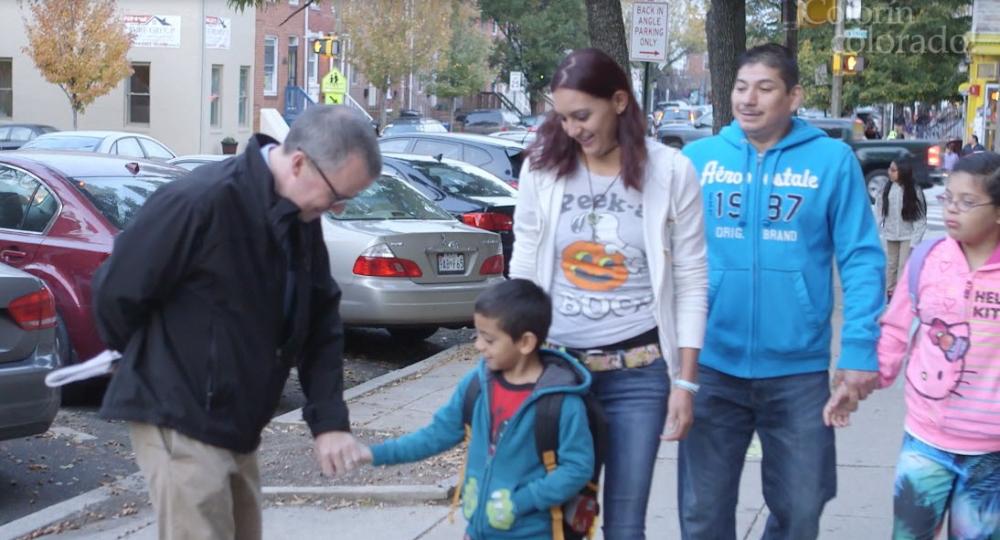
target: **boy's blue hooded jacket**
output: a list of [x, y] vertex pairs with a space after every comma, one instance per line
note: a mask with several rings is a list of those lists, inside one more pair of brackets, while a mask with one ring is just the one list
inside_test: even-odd
[[[489, 402], [492, 375], [483, 360], [463, 378], [447, 404], [436, 412], [430, 424], [418, 431], [373, 447], [374, 465], [387, 465], [421, 460], [449, 449], [460, 443], [465, 436], [462, 415], [465, 392], [473, 377], [479, 377], [481, 393], [474, 406], [462, 499], [463, 512], [468, 522], [467, 533], [473, 539], [519, 539], [552, 538], [550, 507], [569, 501], [591, 478], [594, 465], [593, 443], [582, 395], [588, 390], [591, 382], [590, 373], [574, 359], [559, 352], [542, 350], [542, 360], [545, 366], [532, 394], [506, 424], [495, 442], [495, 453], [489, 456], [491, 416]], [[535, 441], [535, 403], [540, 396], [554, 392], [564, 393], [559, 427], [558, 467], [548, 475], [538, 456]], [[496, 497], [511, 501], [516, 519], [508, 530], [491, 527], [486, 512], [487, 502]]]
[[832, 263], [835, 259], [843, 286], [843, 321], [839, 369], [877, 371], [876, 344], [879, 333], [878, 319], [884, 304], [884, 258], [860, 166], [850, 147], [798, 118], [793, 118], [790, 132], [774, 146], [760, 155], [735, 121], [718, 135], [698, 141], [683, 149], [701, 175], [710, 271], [708, 328], [700, 362], [709, 367], [741, 378], [766, 378], [827, 370], [830, 365], [831, 317], [834, 294]]

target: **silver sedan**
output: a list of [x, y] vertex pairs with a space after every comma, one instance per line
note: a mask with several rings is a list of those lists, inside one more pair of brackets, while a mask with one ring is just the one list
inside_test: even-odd
[[340, 214], [328, 213], [323, 218], [323, 231], [329, 255], [332, 275], [342, 290], [341, 314], [346, 325], [384, 327], [398, 338], [418, 340], [428, 337], [440, 327], [459, 327], [471, 325], [475, 299], [485, 289], [501, 281], [504, 263], [499, 235], [463, 224], [410, 186], [387, 168], [372, 186], [350, 202]]

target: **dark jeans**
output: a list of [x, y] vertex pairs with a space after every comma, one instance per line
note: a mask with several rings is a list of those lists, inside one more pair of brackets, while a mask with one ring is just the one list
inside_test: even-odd
[[686, 540], [728, 540], [736, 538], [735, 514], [741, 474], [747, 449], [755, 429], [760, 438], [763, 452], [762, 469], [763, 494], [770, 513], [763, 538], [767, 540], [810, 540], [818, 537], [819, 521], [824, 505], [836, 495], [835, 447], [833, 430], [822, 423], [822, 409], [830, 394], [828, 372], [762, 379], [746, 379], [733, 377], [707, 367], [699, 366], [700, 391], [696, 396], [694, 426], [679, 447], [678, 490], [682, 536]]
[[604, 540], [645, 539], [645, 520], [656, 457], [666, 417], [667, 400], [670, 388], [666, 365], [663, 359], [659, 359], [648, 366], [599, 372], [594, 372], [592, 388], [604, 409], [608, 422], [608, 446], [605, 468], [605, 478], [602, 514]]

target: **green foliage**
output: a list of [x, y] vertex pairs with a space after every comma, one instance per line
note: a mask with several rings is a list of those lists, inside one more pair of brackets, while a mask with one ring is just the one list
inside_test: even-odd
[[490, 40], [476, 28], [476, 12], [462, 0], [453, 0], [452, 5], [451, 30], [451, 41], [446, 65], [435, 73], [432, 81], [428, 82], [428, 91], [442, 98], [450, 98], [468, 95], [479, 91], [492, 77], [488, 62], [491, 46]]
[[478, 0], [483, 20], [494, 20], [498, 22], [503, 35], [498, 35], [493, 54], [490, 59], [491, 65], [501, 68], [503, 77], [507, 77], [511, 71], [522, 71], [525, 75], [527, 89], [533, 97], [543, 92], [550, 82], [550, 78], [567, 51], [589, 45], [585, 7], [583, 0]]
[[[846, 21], [845, 28], [865, 28], [869, 34], [868, 40], [851, 39], [844, 42], [845, 50], [858, 53], [864, 58], [865, 68], [859, 75], [844, 78], [843, 97], [845, 108], [877, 103], [934, 102], [958, 97], [956, 88], [967, 77], [956, 69], [964, 56], [964, 33], [970, 29], [971, 19], [967, 12], [972, 0], [910, 0], [903, 2], [884, 0], [868, 0], [864, 4], [862, 21]], [[821, 62], [829, 63], [832, 57], [833, 25], [826, 25], [818, 28], [800, 30], [800, 66], [808, 104], [825, 108], [829, 105], [829, 86], [816, 86], [812, 70]]]

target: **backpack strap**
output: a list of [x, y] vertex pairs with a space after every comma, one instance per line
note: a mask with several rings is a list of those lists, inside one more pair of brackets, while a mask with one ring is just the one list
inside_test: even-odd
[[911, 310], [913, 317], [908, 333], [905, 357], [908, 361], [913, 347], [916, 335], [919, 330], [921, 323], [919, 307], [919, 296], [920, 276], [925, 262], [931, 250], [941, 242], [944, 238], [936, 238], [923, 241], [914, 248], [910, 255], [908, 264], [907, 281]]
[[[558, 454], [561, 411], [564, 395], [561, 391], [544, 395], [538, 398], [535, 405], [536, 413], [534, 427], [536, 447], [540, 460], [549, 474], [558, 467]], [[564, 540], [563, 517], [563, 511], [561, 505], [553, 505], [550, 509], [553, 536], [553, 540]]]
[[[475, 404], [481, 393], [481, 387], [478, 373], [470, 381], [463, 396], [462, 417], [465, 435], [464, 442], [468, 445], [471, 438], [471, 423]], [[461, 493], [464, 486], [465, 476], [467, 466], [468, 454], [466, 453], [462, 463], [454, 490], [452, 495], [452, 499], [448, 516], [449, 523], [454, 523], [454, 514], [461, 498]]]
[[481, 393], [480, 377], [477, 373], [470, 381], [467, 387], [463, 398], [462, 417], [463, 423], [468, 431], [471, 426], [472, 418], [475, 404]]

